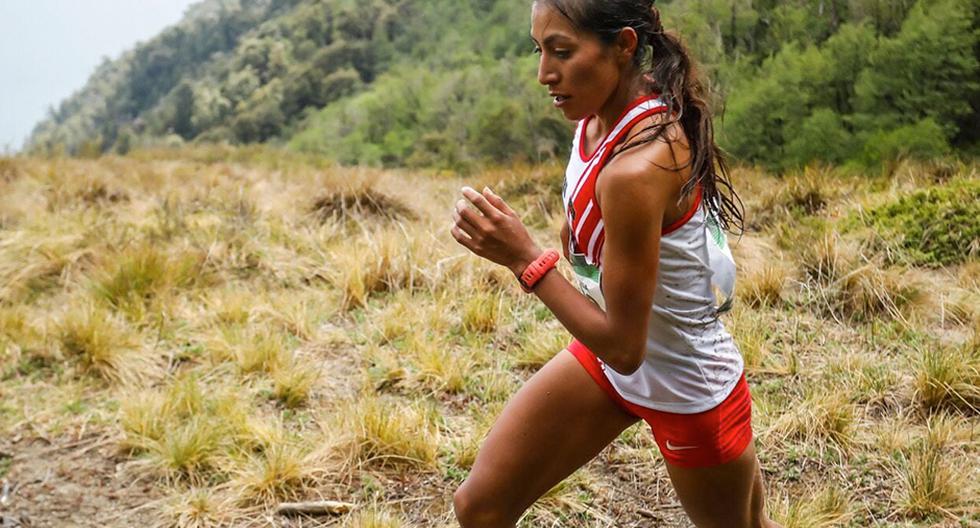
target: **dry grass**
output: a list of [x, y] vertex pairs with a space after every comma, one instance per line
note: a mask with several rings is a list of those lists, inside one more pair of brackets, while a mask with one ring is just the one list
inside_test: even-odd
[[413, 378], [416, 385], [424, 390], [457, 393], [462, 391], [467, 384], [474, 362], [468, 351], [456, 350], [448, 344], [434, 336], [413, 334], [406, 341], [401, 351], [414, 372]]
[[787, 528], [829, 528], [837, 526], [846, 526], [851, 516], [851, 501], [839, 487], [824, 487], [801, 496], [791, 498], [785, 495], [778, 495], [769, 501], [769, 508], [772, 513], [772, 518]]
[[924, 344], [916, 349], [912, 358], [916, 399], [923, 405], [930, 408], [949, 407], [965, 407], [976, 412], [980, 404], [980, 350], [976, 347], [967, 345], [961, 346], [950, 346], [935, 342]]
[[742, 355], [745, 367], [748, 372], [754, 372], [760, 369], [766, 362], [771, 352], [771, 334], [768, 314], [764, 311], [737, 303], [730, 312], [729, 319], [725, 321], [726, 327], [734, 337], [737, 346]]
[[273, 394], [276, 399], [288, 408], [295, 408], [303, 405], [308, 401], [313, 387], [319, 377], [318, 371], [297, 360], [293, 359], [285, 365], [277, 365], [272, 373], [273, 389]]
[[519, 366], [526, 367], [536, 370], [541, 367], [568, 346], [571, 341], [571, 337], [561, 325], [553, 323], [549, 324], [539, 323], [534, 326], [532, 330], [526, 333], [520, 346], [516, 348], [517, 354], [515, 363]]
[[738, 292], [739, 298], [743, 299], [751, 306], [755, 307], [772, 306], [778, 304], [782, 298], [782, 291], [787, 278], [787, 273], [784, 267], [778, 264], [770, 264], [757, 271], [753, 271], [740, 278], [738, 285]]
[[439, 437], [434, 410], [421, 404], [400, 405], [393, 399], [365, 395], [356, 402], [351, 402], [344, 408], [340, 410], [330, 425], [336, 431], [341, 431], [348, 436], [344, 449], [346, 459], [360, 465], [389, 466], [409, 466], [423, 469], [435, 467], [438, 453]]
[[917, 518], [926, 518], [935, 514], [954, 516], [953, 512], [960, 504], [963, 487], [966, 481], [964, 473], [954, 465], [948, 456], [938, 447], [928, 443], [915, 449], [909, 454], [901, 457], [895, 468], [900, 485], [897, 492], [897, 500], [903, 512]]
[[[465, 253], [448, 235], [448, 213], [461, 185], [490, 186], [520, 211], [541, 245], [557, 246], [561, 166], [490, 169], [463, 180], [451, 175], [344, 168], [268, 150], [195, 147], [94, 160], [0, 158], [0, 424], [21, 435], [76, 439], [95, 434], [118, 438], [127, 474], [160, 489], [159, 524], [183, 527], [252, 526], [266, 522], [277, 500], [331, 498], [359, 504], [354, 513], [326, 523], [351, 527], [452, 525], [448, 497], [471, 468], [481, 443], [507, 401], [527, 378], [572, 339], [537, 299], [521, 294], [509, 272]], [[822, 167], [779, 178], [740, 166], [735, 173], [753, 228], [734, 249], [739, 263], [738, 303], [724, 321], [743, 354], [753, 394], [755, 426], [774, 517], [789, 527], [870, 526], [886, 523], [914, 527], [970, 522], [980, 509], [978, 439], [980, 320], [975, 304], [980, 274], [976, 261], [938, 271], [890, 266], [865, 234], [846, 230], [843, 217], [945, 178], [942, 166], [903, 164], [887, 179], [849, 178]], [[521, 526], [687, 526], [648, 430], [634, 426], [595, 462], [558, 486], [527, 513]], [[642, 518], [621, 505], [638, 497], [661, 521]]]
[[768, 432], [786, 438], [795, 438], [806, 444], [814, 443], [819, 444], [828, 443], [843, 448], [848, 448], [854, 441], [854, 425], [857, 418], [855, 408], [846, 394], [826, 389], [815, 388], [801, 401], [796, 403], [773, 423]]
[[143, 380], [154, 375], [158, 368], [155, 358], [137, 350], [138, 338], [127, 328], [124, 322], [116, 320], [108, 311], [89, 304], [69, 308], [59, 322], [57, 332], [61, 349], [66, 357], [77, 360], [83, 369], [112, 382], [130, 384]]
[[376, 507], [355, 512], [341, 525], [345, 528], [402, 528], [408, 525], [397, 515]]
[[307, 457], [309, 453], [288, 438], [279, 438], [259, 453], [249, 454], [243, 467], [231, 481], [231, 486], [243, 507], [257, 503], [266, 504], [299, 499], [314, 481], [314, 475], [319, 471]]
[[93, 286], [96, 296], [113, 308], [129, 315], [135, 320], [141, 320], [149, 304], [179, 288], [186, 288], [201, 279], [203, 255], [191, 253], [186, 253], [175, 255], [165, 253], [155, 246], [147, 244], [128, 248], [106, 260], [105, 266], [96, 273], [97, 277]]
[[193, 488], [176, 496], [166, 508], [168, 515], [177, 526], [189, 528], [215, 528], [228, 524], [230, 520], [230, 512], [233, 511], [233, 507], [226, 498], [214, 492], [208, 488]]
[[492, 292], [486, 293], [479, 293], [466, 300], [463, 308], [462, 317], [462, 325], [464, 330], [470, 332], [479, 332], [486, 333], [493, 332], [497, 327], [501, 309], [501, 301], [500, 296]]

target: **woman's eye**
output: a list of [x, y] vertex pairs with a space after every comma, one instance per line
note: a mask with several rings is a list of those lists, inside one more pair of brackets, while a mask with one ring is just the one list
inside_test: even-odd
[[535, 46], [533, 49], [533, 53], [538, 54], [540, 54], [542, 51], [540, 47]]
[[569, 50], [561, 49], [556, 49], [554, 52], [555, 56], [561, 59], [566, 59], [570, 56], [570, 52]]

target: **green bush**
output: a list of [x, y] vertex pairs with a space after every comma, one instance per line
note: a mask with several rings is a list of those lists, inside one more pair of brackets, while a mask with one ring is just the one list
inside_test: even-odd
[[865, 160], [870, 164], [907, 159], [927, 160], [936, 158], [949, 154], [950, 148], [942, 128], [933, 118], [927, 118], [913, 124], [904, 126], [887, 132], [880, 132], [872, 134], [865, 144], [864, 149]]
[[864, 224], [873, 229], [877, 237], [890, 249], [898, 250], [894, 254], [914, 265], [939, 266], [959, 263], [978, 256], [980, 252], [980, 180], [971, 179], [955, 181], [908, 194], [891, 203], [873, 209], [864, 218]]

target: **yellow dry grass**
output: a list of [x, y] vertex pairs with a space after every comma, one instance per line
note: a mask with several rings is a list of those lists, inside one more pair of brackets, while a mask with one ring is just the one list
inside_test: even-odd
[[[128, 472], [155, 485], [166, 498], [153, 504], [161, 526], [254, 526], [269, 520], [276, 501], [331, 498], [356, 503], [354, 512], [331, 523], [350, 527], [452, 526], [451, 491], [464, 479], [497, 415], [523, 381], [572, 339], [537, 300], [520, 292], [510, 273], [464, 252], [448, 234], [451, 206], [461, 185], [491, 186], [518, 210], [543, 246], [557, 247], [562, 167], [553, 165], [495, 168], [470, 176], [336, 167], [322, 160], [259, 148], [192, 147], [181, 151], [143, 151], [95, 160], [0, 158], [0, 429], [58, 439], [98, 430], [117, 441]], [[908, 527], [974, 521], [980, 508], [980, 413], [980, 319], [975, 304], [980, 266], [973, 261], [945, 271], [888, 266], [863, 235], [844, 228], [846, 215], [931, 183], [933, 167], [903, 164], [890, 177], [841, 175], [829, 168], [812, 168], [780, 178], [740, 166], [735, 173], [752, 228], [734, 248], [739, 264], [738, 300], [723, 320], [742, 351], [753, 396], [757, 443], [770, 490], [769, 509], [788, 527], [870, 526], [882, 522]], [[521, 526], [644, 526], [653, 521], [622, 505], [635, 502], [670, 526], [686, 526], [648, 429], [635, 427], [529, 511]], [[971, 167], [958, 167], [952, 177], [977, 177]]]

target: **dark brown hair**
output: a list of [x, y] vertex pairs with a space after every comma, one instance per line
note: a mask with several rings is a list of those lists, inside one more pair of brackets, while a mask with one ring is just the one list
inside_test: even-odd
[[580, 29], [594, 34], [607, 45], [616, 41], [622, 30], [628, 27], [633, 28], [638, 37], [637, 50], [633, 59], [638, 71], [649, 84], [651, 92], [659, 94], [667, 106], [667, 115], [675, 117], [668, 121], [649, 126], [612, 155], [660, 139], [671, 124], [680, 122], [692, 152], [688, 163], [672, 170], [681, 170], [690, 165], [692, 174], [681, 191], [686, 195], [693, 191], [696, 185], [701, 184], [704, 205], [710, 214], [714, 214], [723, 228], [741, 232], [744, 228], [742, 203], [731, 183], [729, 171], [723, 152], [715, 143], [711, 113], [707, 101], [707, 90], [698, 74], [691, 56], [678, 36], [665, 31], [653, 0], [536, 0], [554, 8]]

